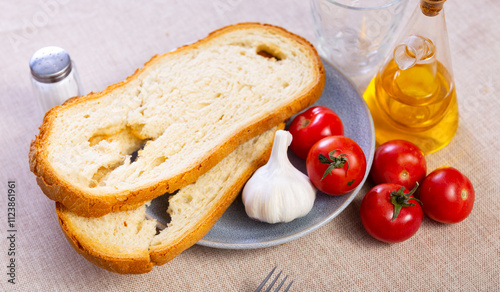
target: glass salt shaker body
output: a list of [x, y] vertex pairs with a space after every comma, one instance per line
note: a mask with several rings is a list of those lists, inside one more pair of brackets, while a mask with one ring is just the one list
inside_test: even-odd
[[35, 52], [31, 58], [30, 63], [32, 85], [37, 101], [39, 107], [44, 115], [50, 108], [63, 103], [69, 98], [81, 95], [82, 91], [77, 70], [69, 55], [64, 49], [53, 46], [42, 48]]

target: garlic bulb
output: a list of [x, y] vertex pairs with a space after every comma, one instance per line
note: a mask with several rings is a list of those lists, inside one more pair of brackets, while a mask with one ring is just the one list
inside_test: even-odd
[[292, 140], [292, 136], [288, 131], [278, 130], [275, 134], [274, 142], [271, 155], [267, 164], [258, 169], [248, 181], [245, 186], [242, 193], [242, 197], [246, 212], [248, 216], [256, 220], [270, 223], [289, 222], [297, 218], [302, 217], [309, 213], [313, 206], [316, 195], [316, 190], [307, 176], [295, 168], [290, 162], [287, 155], [287, 150]]

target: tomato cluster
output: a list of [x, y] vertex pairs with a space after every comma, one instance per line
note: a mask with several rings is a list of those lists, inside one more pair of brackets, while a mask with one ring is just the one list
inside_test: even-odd
[[[473, 207], [475, 196], [473, 187], [469, 179], [454, 168], [448, 167], [438, 168], [426, 176], [427, 171], [425, 158], [421, 150], [415, 145], [409, 142], [400, 140], [393, 140], [380, 145], [375, 152], [374, 156], [373, 165], [370, 171], [370, 178], [377, 185], [369, 190], [362, 200], [360, 210], [362, 223], [368, 233], [375, 238], [382, 241], [392, 243], [404, 241], [414, 235], [420, 227], [424, 213], [433, 220], [444, 223], [457, 223], [467, 218]], [[418, 196], [414, 196], [418, 187]]]
[[[424, 153], [414, 144], [403, 140], [393, 140], [380, 145], [375, 151], [372, 168], [369, 175], [375, 186], [366, 193], [362, 200], [360, 210], [362, 223], [367, 232], [376, 239], [391, 243], [407, 240], [417, 232], [423, 220], [423, 214], [436, 221], [444, 223], [457, 223], [467, 218], [473, 207], [475, 196], [474, 190], [470, 180], [456, 169], [449, 167], [439, 168], [427, 175], [427, 167]], [[306, 160], [307, 173], [312, 183], [321, 191], [330, 195], [342, 195], [351, 191], [361, 183], [366, 171], [366, 158], [360, 146], [353, 140], [344, 136], [344, 127], [339, 117], [330, 108], [315, 106], [296, 116], [290, 125], [289, 130], [293, 137], [290, 147], [298, 156]]]
[[359, 185], [363, 180], [366, 170], [366, 159], [363, 151], [357, 143], [348, 137], [343, 136], [344, 132], [344, 128], [341, 120], [334, 111], [326, 107], [318, 106], [310, 108], [296, 116], [291, 123], [288, 129], [293, 138], [290, 147], [296, 155], [306, 160], [307, 173], [313, 185], [321, 191], [329, 195], [342, 195], [351, 191]]

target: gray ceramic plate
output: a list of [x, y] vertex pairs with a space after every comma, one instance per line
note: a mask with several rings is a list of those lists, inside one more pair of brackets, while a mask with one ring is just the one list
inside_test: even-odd
[[[313, 231], [330, 221], [346, 208], [355, 197], [363, 185], [364, 180], [355, 190], [342, 196], [329, 196], [319, 192], [311, 212], [305, 216], [288, 223], [270, 224], [254, 221], [247, 216], [240, 195], [212, 228], [208, 234], [196, 244], [211, 247], [229, 249], [250, 249], [268, 247], [284, 243], [296, 239]], [[375, 145], [373, 122], [367, 106], [357, 90], [348, 79], [333, 66], [323, 60], [326, 73], [326, 85], [322, 95], [315, 105], [327, 106], [335, 111], [341, 119], [344, 125], [345, 136], [350, 137], [360, 145], [367, 158], [367, 174], [371, 166]], [[163, 218], [158, 215], [167, 213], [163, 209], [169, 196], [161, 196], [153, 201], [147, 212], [149, 216], [156, 218], [161, 226], [169, 218]], [[305, 162], [296, 156], [293, 152], [289, 150], [289, 159], [297, 168], [305, 173]]]

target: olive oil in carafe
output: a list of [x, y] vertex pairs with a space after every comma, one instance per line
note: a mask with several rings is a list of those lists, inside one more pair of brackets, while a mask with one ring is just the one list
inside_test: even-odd
[[401, 139], [409, 141], [415, 144], [426, 154], [439, 150], [451, 141], [458, 128], [458, 109], [455, 85], [451, 68], [451, 61], [443, 7], [445, 0], [420, 0], [408, 23], [393, 50], [370, 83], [363, 96], [370, 110], [373, 119], [377, 144], [381, 144], [390, 140]]
[[445, 67], [437, 61], [424, 64], [418, 64], [406, 70], [400, 70], [393, 58], [370, 83], [364, 94], [365, 99], [371, 112], [374, 122], [377, 143], [381, 144], [390, 140], [401, 139], [409, 141], [417, 145], [425, 153], [430, 153], [440, 149], [449, 143], [455, 134], [458, 126], [458, 108], [454, 83]]

